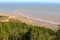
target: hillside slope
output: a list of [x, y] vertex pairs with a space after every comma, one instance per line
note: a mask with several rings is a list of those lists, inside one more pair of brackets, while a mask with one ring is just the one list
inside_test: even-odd
[[[58, 31], [53, 31], [53, 30], [42, 27], [35, 26], [31, 25], [28, 25], [25, 23], [14, 20], [10, 20], [9, 22], [4, 21], [6, 22], [0, 22], [0, 40], [56, 40], [60, 40], [58, 35], [60, 35], [59, 33], [56, 32]], [[57, 38], [58, 38], [59, 39], [57, 39]]]

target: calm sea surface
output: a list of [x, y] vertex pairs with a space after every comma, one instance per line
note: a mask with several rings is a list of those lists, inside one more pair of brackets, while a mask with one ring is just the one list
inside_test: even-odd
[[17, 15], [17, 13], [21, 13], [25, 15], [26, 16], [28, 16], [34, 18], [43, 19], [48, 21], [52, 21], [55, 22], [60, 23], [60, 3], [14, 3], [10, 2], [12, 3], [0, 3], [0, 12], [15, 12]]

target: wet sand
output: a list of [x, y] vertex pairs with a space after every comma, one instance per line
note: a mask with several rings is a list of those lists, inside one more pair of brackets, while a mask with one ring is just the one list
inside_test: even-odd
[[[18, 15], [11, 14], [5, 13], [7, 14], [0, 14], [0, 15], [4, 15], [9, 16], [9, 18], [15, 19], [19, 20], [28, 24], [34, 25], [47, 28], [54, 30], [57, 30], [58, 29], [58, 25], [56, 24], [54, 24], [42, 21], [37, 20], [30, 18], [25, 17], [21, 15], [16, 14]], [[8, 20], [7, 18], [6, 20]]]

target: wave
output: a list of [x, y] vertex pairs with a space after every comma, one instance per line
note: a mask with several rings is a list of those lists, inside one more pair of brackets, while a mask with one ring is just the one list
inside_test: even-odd
[[33, 18], [26, 16], [22, 13], [20, 15], [26, 18], [31, 19], [32, 19], [44, 22], [57, 25], [60, 25], [60, 23], [56, 23], [56, 22], [49, 21], [42, 19], [37, 18]]
[[[42, 19], [38, 18], [34, 18], [27, 16], [24, 15], [24, 14], [17, 10], [14, 10], [14, 14], [15, 12], [26, 18], [32, 19], [40, 21], [49, 23], [53, 24], [60, 25], [60, 23], [56, 23], [51, 21], [49, 21]], [[1, 13], [1, 9], [0, 11]], [[5, 12], [6, 12], [6, 11], [5, 10]], [[3, 12], [2, 11], [2, 13], [3, 13]]]

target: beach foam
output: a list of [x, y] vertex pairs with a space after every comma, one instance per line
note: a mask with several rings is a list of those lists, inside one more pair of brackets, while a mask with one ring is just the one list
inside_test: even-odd
[[30, 19], [34, 19], [40, 21], [41, 21], [52, 24], [59, 25], [60, 25], [60, 23], [52, 22], [53, 21], [48, 21], [43, 19], [33, 18], [26, 16], [22, 13], [19, 14], [22, 16]]

